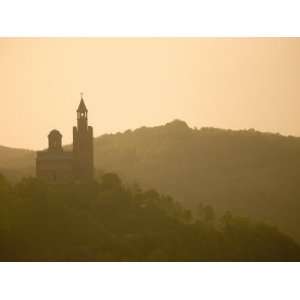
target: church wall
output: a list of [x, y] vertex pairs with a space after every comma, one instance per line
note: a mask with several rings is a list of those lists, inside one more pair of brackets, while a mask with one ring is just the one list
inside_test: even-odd
[[72, 153], [64, 152], [60, 153], [60, 156], [56, 153], [47, 152], [42, 154], [38, 154], [36, 167], [37, 177], [52, 182], [65, 182], [72, 181], [73, 177], [73, 157]]
[[73, 152], [64, 152], [62, 146], [61, 140], [62, 136], [58, 130], [52, 130], [48, 136], [49, 140], [49, 148], [45, 151], [41, 151], [37, 152], [36, 167], [36, 176], [50, 182], [56, 182], [83, 181], [92, 180], [94, 175], [93, 158], [93, 128], [88, 125], [87, 110], [82, 98], [80, 104], [77, 110], [77, 127], [73, 126]]

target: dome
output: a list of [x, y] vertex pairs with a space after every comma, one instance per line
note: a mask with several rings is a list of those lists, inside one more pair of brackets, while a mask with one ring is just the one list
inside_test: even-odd
[[52, 129], [54, 130], [51, 130], [48, 136], [48, 137], [52, 136], [50, 137], [54, 136], [52, 137], [57, 136], [62, 137], [61, 133], [57, 130], [56, 129]]

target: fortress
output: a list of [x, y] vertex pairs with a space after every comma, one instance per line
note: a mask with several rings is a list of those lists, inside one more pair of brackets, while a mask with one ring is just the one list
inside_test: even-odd
[[92, 181], [94, 172], [93, 157], [93, 128], [88, 125], [88, 111], [81, 94], [81, 100], [77, 110], [77, 127], [73, 126], [73, 151], [64, 151], [62, 144], [62, 136], [60, 132], [55, 129], [50, 132], [48, 136], [48, 149], [43, 151], [38, 151], [36, 159], [36, 176], [48, 182], [55, 183], [80, 182]]

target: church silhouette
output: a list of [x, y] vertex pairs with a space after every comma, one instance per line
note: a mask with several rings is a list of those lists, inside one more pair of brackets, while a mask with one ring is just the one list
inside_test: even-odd
[[88, 125], [88, 111], [84, 102], [82, 94], [81, 99], [77, 111], [77, 127], [73, 126], [73, 151], [64, 151], [62, 144], [62, 136], [60, 132], [55, 129], [50, 132], [48, 136], [48, 149], [43, 151], [38, 151], [36, 159], [36, 176], [41, 179], [53, 183], [81, 182], [92, 181], [94, 172], [93, 155], [93, 128]]

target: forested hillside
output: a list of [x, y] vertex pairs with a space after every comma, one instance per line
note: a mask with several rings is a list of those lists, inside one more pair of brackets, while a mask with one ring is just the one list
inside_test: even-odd
[[0, 261], [300, 261], [300, 246], [292, 239], [271, 226], [235, 216], [228, 212], [217, 219], [211, 207], [203, 206], [198, 212], [197, 217], [192, 218], [190, 212], [183, 208], [170, 197], [161, 195], [154, 190], [143, 191], [136, 186], [132, 187], [124, 186], [117, 175], [109, 173], [99, 177], [99, 183], [59, 185], [46, 184], [34, 178], [27, 178], [13, 185], [0, 175]]
[[277, 134], [261, 133], [254, 130], [248, 130], [236, 131], [211, 128], [191, 129], [183, 121], [175, 121], [165, 125], [152, 128], [142, 128], [120, 134], [105, 135], [95, 140], [95, 160], [97, 168], [117, 172], [124, 178], [141, 183], [144, 187], [153, 187], [164, 193], [172, 195], [187, 206], [197, 210], [198, 203], [212, 205], [220, 215], [226, 210], [230, 210], [236, 214], [267, 221], [277, 225], [283, 230], [300, 240], [300, 138], [281, 136]]
[[0, 173], [4, 174], [11, 180], [15, 182], [19, 180], [24, 176], [33, 175], [34, 173], [34, 168], [35, 152], [30, 150], [10, 148], [8, 147], [0, 146]]
[[[184, 122], [177, 120], [162, 126], [149, 128], [143, 127], [133, 131], [129, 130], [123, 133], [104, 135], [95, 139], [95, 164], [97, 169], [106, 172], [117, 172], [125, 182], [136, 182], [146, 188], [154, 188], [163, 193], [169, 194], [195, 213], [200, 205], [210, 205], [214, 207], [217, 214], [222, 215], [227, 209], [235, 214], [269, 222], [300, 241], [300, 138], [282, 136], [278, 134], [263, 133], [252, 130], [244, 130], [238, 131], [210, 128], [192, 129]], [[20, 178], [25, 174], [33, 174], [34, 166], [34, 153], [25, 151], [20, 155], [16, 149], [12, 154], [16, 159], [7, 159], [9, 150], [5, 148], [5, 157], [3, 157], [3, 149], [0, 148], [0, 172], [15, 179]]]

